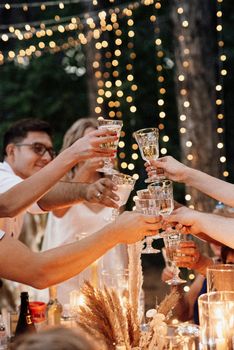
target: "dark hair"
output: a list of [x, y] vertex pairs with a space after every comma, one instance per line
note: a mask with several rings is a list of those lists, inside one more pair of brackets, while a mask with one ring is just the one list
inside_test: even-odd
[[6, 148], [8, 144], [13, 143], [18, 143], [22, 141], [27, 135], [30, 132], [43, 132], [47, 134], [51, 137], [52, 137], [52, 130], [50, 126], [46, 121], [41, 120], [39, 119], [29, 118], [27, 119], [21, 119], [16, 122], [13, 124], [11, 126], [5, 133], [3, 137], [3, 157], [6, 156]]
[[223, 263], [226, 264], [227, 262], [227, 258], [229, 253], [233, 253], [234, 251], [234, 249], [225, 245], [224, 244], [221, 248], [221, 258]]

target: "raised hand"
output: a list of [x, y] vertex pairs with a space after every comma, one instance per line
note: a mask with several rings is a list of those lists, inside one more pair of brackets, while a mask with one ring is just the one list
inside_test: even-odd
[[111, 207], [118, 208], [118, 205], [114, 202], [119, 200], [119, 199], [118, 195], [113, 191], [117, 191], [117, 187], [110, 179], [106, 178], [103, 178], [91, 184], [87, 185], [85, 196], [84, 198], [88, 201], [92, 203], [98, 203], [108, 207]]
[[75, 142], [69, 149], [72, 149], [74, 152], [74, 156], [77, 157], [77, 161], [82, 161], [94, 157], [115, 157], [116, 150], [106, 148], [101, 146], [104, 144], [110, 144], [116, 142], [118, 139], [117, 133], [113, 131], [105, 129], [101, 130], [96, 130], [86, 135]]
[[172, 224], [175, 225], [179, 224], [181, 233], [188, 234], [194, 234], [194, 235], [198, 234], [202, 232], [202, 228], [200, 225], [200, 217], [207, 214], [205, 214], [197, 211], [183, 206], [173, 211], [171, 215], [167, 217], [165, 221], [170, 223], [174, 223]]
[[174, 158], [170, 156], [164, 156], [166, 157], [162, 157], [157, 160], [152, 160], [148, 163], [145, 163], [146, 170], [149, 176], [153, 170], [151, 169], [156, 169], [158, 173], [163, 172], [166, 178], [179, 182], [186, 182], [187, 172], [188, 174], [189, 169], [190, 168], [186, 166], [178, 161]]
[[129, 212], [126, 211], [119, 216], [118, 216], [116, 220], [111, 224], [117, 236], [118, 242], [130, 244], [142, 240], [146, 236], [151, 236], [156, 235], [158, 231], [161, 227], [161, 222], [159, 217], [144, 215], [135, 211]]

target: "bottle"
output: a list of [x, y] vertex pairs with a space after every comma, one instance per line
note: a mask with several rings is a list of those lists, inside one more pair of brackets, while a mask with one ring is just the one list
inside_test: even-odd
[[7, 333], [5, 324], [4, 324], [2, 315], [0, 315], [0, 350], [4, 350], [7, 349]]
[[61, 303], [58, 301], [57, 296], [57, 291], [56, 286], [53, 286], [49, 288], [49, 294], [50, 298], [49, 301], [47, 305], [47, 315], [48, 325], [54, 326], [55, 325], [60, 325], [61, 321], [62, 307]]
[[30, 333], [36, 332], [36, 329], [34, 324], [32, 320], [32, 318], [29, 307], [29, 299], [28, 292], [22, 292], [21, 295], [21, 301], [19, 317], [16, 328], [15, 335], [17, 336], [19, 335], [27, 332]]

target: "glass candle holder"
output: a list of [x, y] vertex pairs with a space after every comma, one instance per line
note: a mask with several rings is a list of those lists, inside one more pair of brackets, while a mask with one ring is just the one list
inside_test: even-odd
[[220, 291], [218, 292], [212, 292], [206, 293], [202, 295], [198, 298], [199, 314], [200, 325], [201, 335], [201, 344], [203, 350], [233, 350], [234, 319], [234, 292], [226, 291]]
[[107, 288], [111, 288], [115, 290], [118, 294], [122, 301], [124, 302], [127, 297], [128, 297], [129, 283], [129, 273], [128, 269], [109, 269], [107, 270], [102, 270], [101, 273], [101, 281], [102, 287], [106, 286]]
[[217, 265], [212, 265], [207, 268], [207, 292], [222, 291], [234, 291], [234, 265], [230, 264], [215, 264]]
[[163, 335], [159, 335], [157, 343], [157, 349], [160, 350], [196, 350], [200, 349], [200, 339], [199, 337], [200, 333], [199, 326], [186, 322], [184, 323], [180, 323], [177, 325], [171, 325], [167, 327], [167, 334]]

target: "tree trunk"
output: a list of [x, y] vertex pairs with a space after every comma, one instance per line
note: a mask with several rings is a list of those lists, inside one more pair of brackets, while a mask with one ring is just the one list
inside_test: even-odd
[[[215, 88], [216, 82], [216, 59], [217, 55], [216, 36], [215, 28], [216, 24], [215, 10], [215, 2], [208, 0], [173, 0], [172, 11], [172, 16], [174, 27], [175, 55], [176, 71], [176, 92], [178, 104], [178, 110], [180, 118], [179, 123], [179, 128], [185, 128], [185, 133], [181, 133], [181, 139], [180, 137], [182, 156], [181, 161], [189, 166], [210, 174], [217, 177], [219, 174], [219, 168], [218, 151], [217, 147], [218, 139], [216, 131], [216, 102]], [[187, 203], [193, 205], [196, 209], [208, 211], [214, 208], [214, 201], [192, 188], [187, 188], [186, 191], [193, 198]], [[192, 146], [188, 147], [188, 141], [192, 141]], [[185, 107], [186, 102], [189, 102], [189, 107]], [[184, 117], [180, 115], [185, 115], [187, 119], [183, 121]], [[189, 155], [192, 155], [191, 160], [188, 160]], [[186, 22], [182, 21], [188, 21], [188, 27]]]

